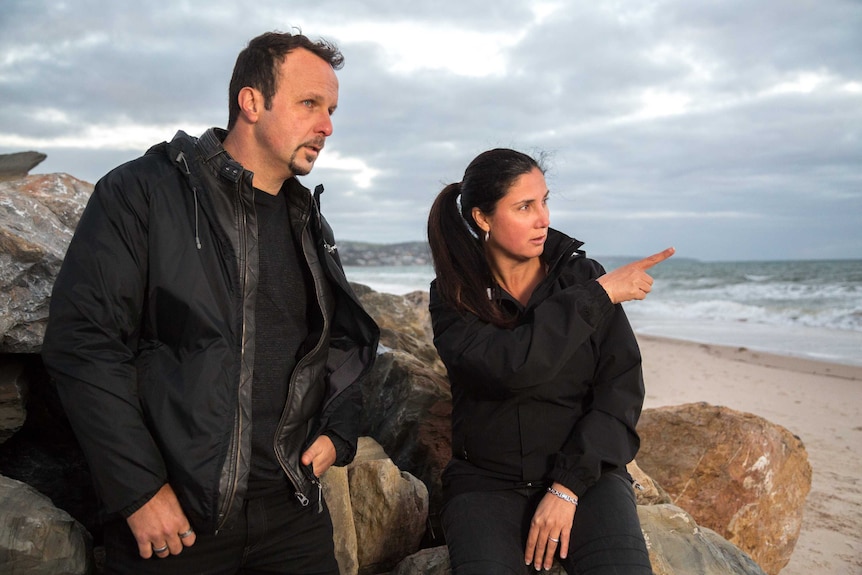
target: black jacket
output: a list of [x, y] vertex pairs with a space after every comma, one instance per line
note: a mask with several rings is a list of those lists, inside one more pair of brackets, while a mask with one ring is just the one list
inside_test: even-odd
[[[42, 355], [91, 468], [97, 491], [108, 513], [134, 511], [168, 481], [195, 528], [201, 532], [215, 532], [239, 513], [247, 485], [251, 447], [251, 392], [255, 347], [254, 315], [258, 261], [257, 229], [252, 175], [226, 153], [220, 143], [226, 132], [213, 128], [197, 139], [180, 132], [171, 142], [157, 145], [141, 157], [110, 172], [98, 182], [70, 245], [54, 287]], [[360, 305], [343, 274], [331, 232], [309, 191], [292, 178], [284, 183], [294, 230], [301, 230], [300, 245], [313, 277], [318, 319], [298, 357], [275, 443], [279, 459], [301, 502], [320, 497], [317, 479], [300, 464], [300, 453], [322, 432], [334, 438], [339, 466], [349, 462], [355, 453], [361, 403], [357, 380], [371, 367], [376, 353], [378, 328]]]
[[557, 480], [580, 496], [606, 471], [621, 471], [635, 455], [640, 444], [635, 428], [642, 406], [644, 394], [639, 348], [621, 305], [612, 305], [606, 293], [596, 280], [605, 270], [579, 250], [582, 243], [550, 229], [542, 259], [549, 265], [549, 275], [535, 290], [526, 308], [498, 287], [494, 293], [500, 304], [518, 314], [517, 324], [511, 329], [497, 327], [443, 303], [432, 282], [430, 305], [435, 344], [449, 374], [453, 398], [453, 458], [444, 475], [444, 490], [449, 498], [464, 491], [547, 484]]

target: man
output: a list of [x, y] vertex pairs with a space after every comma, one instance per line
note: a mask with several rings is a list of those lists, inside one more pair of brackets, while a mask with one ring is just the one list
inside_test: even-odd
[[170, 143], [158, 144], [141, 157], [112, 171], [98, 182], [71, 243], [54, 288], [42, 355], [88, 461], [100, 499], [109, 518], [105, 527], [106, 573], [271, 573], [336, 574], [331, 523], [317, 478], [333, 464], [346, 465], [355, 454], [361, 398], [357, 381], [373, 364], [379, 332], [345, 280], [329, 226], [318, 212], [317, 199], [294, 178], [310, 172], [330, 133], [339, 94], [335, 71], [344, 60], [334, 45], [297, 34], [267, 33], [253, 39], [238, 57], [231, 82], [228, 131], [212, 128], [196, 139], [180, 131]]

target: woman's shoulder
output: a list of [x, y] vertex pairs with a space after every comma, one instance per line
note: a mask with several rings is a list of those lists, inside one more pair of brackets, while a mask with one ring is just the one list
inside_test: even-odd
[[565, 285], [585, 282], [603, 275], [605, 271], [603, 267], [598, 261], [587, 256], [582, 242], [556, 230], [550, 229], [549, 233], [546, 260], [550, 266], [552, 275], [558, 274]]

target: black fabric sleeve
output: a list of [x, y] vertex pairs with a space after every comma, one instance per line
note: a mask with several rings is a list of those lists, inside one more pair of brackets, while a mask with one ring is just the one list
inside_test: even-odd
[[430, 306], [434, 335], [434, 344], [452, 379], [457, 379], [465, 388], [478, 387], [480, 392], [500, 397], [520, 392], [555, 378], [576, 349], [585, 343], [614, 308], [604, 289], [594, 280], [585, 284], [568, 287], [550, 296], [534, 308], [522, 323], [511, 329], [499, 327], [481, 320], [473, 314], [457, 310], [441, 301], [436, 289], [432, 283]]
[[127, 511], [146, 499], [166, 482], [165, 465], [158, 448], [146, 426], [138, 398], [135, 358], [146, 285], [148, 212], [146, 189], [134, 171], [126, 167], [111, 172], [97, 184], [79, 223], [54, 286], [49, 319], [42, 350], [44, 362], [57, 387], [59, 396], [88, 461], [97, 492], [108, 513]]
[[598, 480], [604, 470], [623, 467], [634, 458], [639, 447], [636, 425], [641, 412], [645, 393], [641, 365], [641, 356], [635, 337], [621, 305], [617, 304], [612, 319], [597, 334], [599, 357], [590, 400], [585, 412], [574, 427], [567, 442], [557, 456], [551, 477], [580, 496]]

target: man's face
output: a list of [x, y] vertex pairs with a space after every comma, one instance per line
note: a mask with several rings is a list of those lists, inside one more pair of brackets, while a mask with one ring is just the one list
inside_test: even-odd
[[284, 179], [291, 176], [308, 174], [333, 129], [331, 117], [338, 103], [338, 82], [334, 71], [326, 61], [304, 49], [296, 49], [286, 55], [281, 66], [275, 94], [270, 102], [270, 109], [261, 111], [256, 133], [263, 157], [259, 159], [270, 173], [284, 175]]

